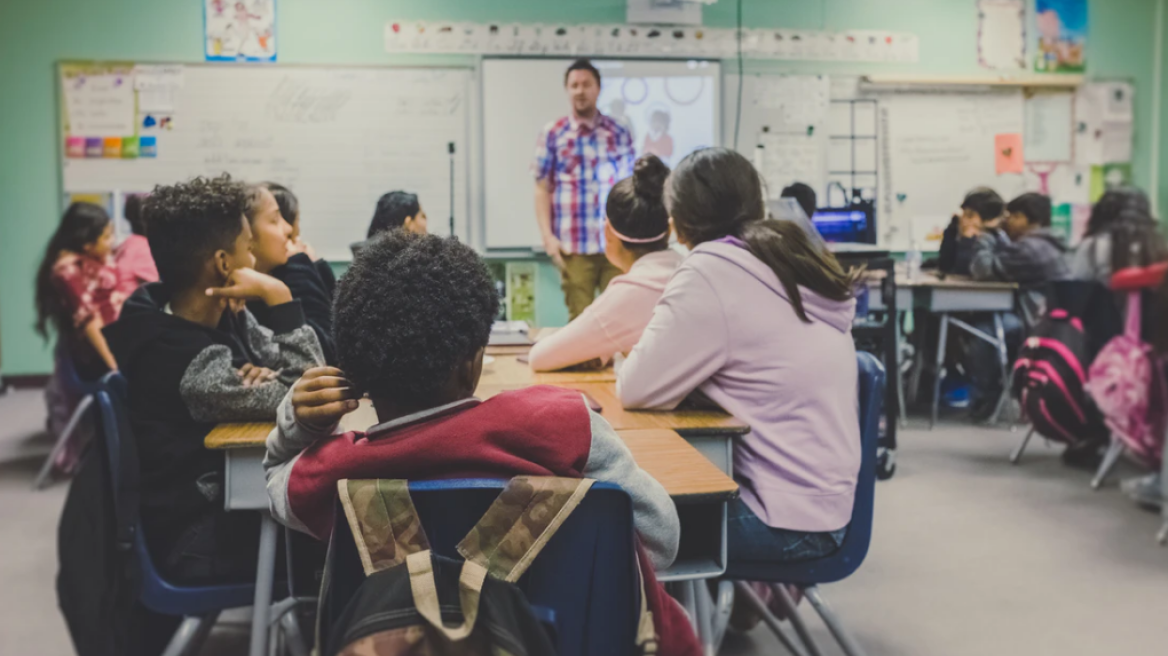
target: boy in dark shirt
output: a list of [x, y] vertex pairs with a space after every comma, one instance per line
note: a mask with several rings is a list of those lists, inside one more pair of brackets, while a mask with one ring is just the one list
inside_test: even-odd
[[[282, 398], [304, 370], [324, 363], [319, 343], [285, 284], [252, 269], [251, 232], [245, 216], [245, 188], [224, 176], [213, 179], [197, 178], [182, 184], [154, 189], [143, 210], [150, 227], [149, 241], [162, 281], [142, 286], [125, 304], [120, 320], [105, 329], [106, 337], [129, 384], [129, 415], [139, 454], [141, 474], [141, 518], [147, 542], [165, 576], [177, 583], [202, 583], [253, 579], [259, 521], [254, 513], [226, 513], [223, 508], [223, 454], [205, 449], [203, 438], [218, 423], [228, 421], [271, 421]], [[255, 299], [271, 307], [271, 329], [262, 328], [242, 304]]]
[[970, 275], [970, 267], [977, 242], [983, 234], [1002, 240], [1006, 239], [1000, 229], [1005, 208], [1005, 202], [994, 190], [984, 187], [979, 187], [968, 193], [961, 205], [962, 214], [954, 216], [949, 226], [944, 232], [939, 254], [938, 269], [943, 274]]

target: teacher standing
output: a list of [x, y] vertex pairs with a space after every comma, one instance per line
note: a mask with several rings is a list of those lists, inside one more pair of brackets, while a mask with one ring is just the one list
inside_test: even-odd
[[562, 285], [571, 320], [580, 315], [621, 271], [608, 262], [605, 255], [604, 207], [609, 192], [618, 181], [631, 175], [635, 158], [631, 132], [611, 118], [600, 113], [597, 106], [601, 80], [600, 72], [585, 58], [573, 63], [565, 72], [564, 87], [571, 104], [571, 113], [545, 127], [538, 141], [532, 171], [535, 178], [535, 208], [544, 248], [561, 273]]

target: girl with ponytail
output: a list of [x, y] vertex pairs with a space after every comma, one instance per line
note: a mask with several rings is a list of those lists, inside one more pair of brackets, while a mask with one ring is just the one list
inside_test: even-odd
[[606, 207], [606, 258], [625, 275], [614, 278], [606, 290], [578, 317], [567, 326], [536, 344], [529, 355], [530, 366], [537, 371], [550, 371], [584, 363], [604, 365], [618, 352], [627, 354], [639, 340], [668, 281], [680, 263], [682, 256], [669, 248], [670, 222], [663, 201], [664, 183], [671, 171], [657, 156], [647, 155], [636, 161], [633, 175], [617, 183], [609, 194]]
[[730, 506], [728, 544], [731, 561], [787, 561], [821, 557], [835, 551], [842, 542], [851, 514], [861, 457], [857, 402], [857, 365], [851, 330], [856, 304], [851, 295], [855, 276], [844, 271], [831, 253], [813, 242], [797, 223], [766, 219], [761, 179], [748, 160], [732, 150], [715, 148], [697, 151], [681, 161], [666, 183], [665, 200], [680, 242], [693, 249], [668, 284], [641, 339], [618, 373], [618, 395], [629, 409], [673, 409], [696, 390], [751, 426], [751, 433], [735, 443], [734, 472], [741, 485], [741, 497]]

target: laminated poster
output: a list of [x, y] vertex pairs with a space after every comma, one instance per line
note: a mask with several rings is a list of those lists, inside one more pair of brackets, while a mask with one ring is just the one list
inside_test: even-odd
[[1086, 69], [1086, 45], [1088, 29], [1087, 25], [1088, 15], [1087, 0], [1036, 0], [1036, 20], [1038, 35], [1038, 51], [1035, 58], [1035, 68], [1036, 72], [1055, 73], [1083, 73]]
[[205, 60], [210, 61], [230, 61], [275, 62], [277, 57], [276, 36], [276, 0], [204, 0], [205, 36]]

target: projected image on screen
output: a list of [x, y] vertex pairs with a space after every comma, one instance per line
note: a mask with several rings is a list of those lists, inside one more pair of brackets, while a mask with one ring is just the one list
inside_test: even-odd
[[713, 114], [715, 101], [712, 80], [706, 76], [687, 77], [605, 77], [598, 105], [602, 111], [631, 131], [638, 156], [649, 154], [656, 155], [671, 167], [695, 149], [712, 146], [714, 142]]
[[[565, 72], [573, 59], [487, 59], [482, 65], [483, 137], [483, 178], [485, 243], [488, 248], [542, 248], [542, 243], [536, 221], [532, 197], [534, 191], [531, 164], [544, 128], [569, 114], [571, 105], [564, 86]], [[601, 91], [597, 101], [598, 109], [630, 130], [636, 154], [654, 153], [672, 167], [696, 149], [718, 145], [720, 125], [720, 70], [718, 62], [698, 61], [611, 60], [591, 60], [601, 74]]]

